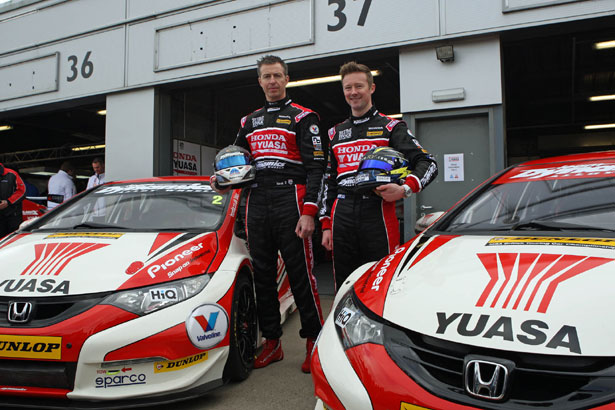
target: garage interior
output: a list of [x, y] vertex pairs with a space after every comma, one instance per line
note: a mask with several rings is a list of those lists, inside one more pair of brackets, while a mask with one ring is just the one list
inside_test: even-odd
[[[502, 48], [507, 157], [508, 165], [535, 158], [578, 152], [612, 149], [615, 143], [615, 46], [602, 48], [595, 44], [615, 41], [615, 17], [608, 17], [511, 31], [501, 33]], [[83, 100], [0, 113], [0, 136], [3, 142], [0, 152], [0, 161], [8, 167], [18, 170], [43, 193], [49, 173], [56, 173], [62, 161], [69, 159], [75, 163], [82, 178], [77, 180], [78, 188], [85, 187], [86, 177], [92, 174], [90, 162], [95, 156], [104, 156], [105, 118], [100, 111], [105, 109], [105, 96], [96, 96]], [[216, 77], [209, 77], [159, 86], [158, 92], [170, 100], [170, 122], [166, 137], [217, 147], [228, 145], [234, 141], [240, 118], [263, 104], [263, 95], [257, 83], [255, 69]], [[397, 50], [393, 48], [351, 55], [337, 56], [289, 64], [291, 81], [337, 74], [340, 64], [355, 59], [381, 72], [375, 79], [377, 88], [373, 99], [380, 111], [388, 115], [399, 114], [399, 79]], [[338, 82], [290, 88], [287, 92], [295, 101], [320, 113], [322, 132], [348, 117], [349, 111]]]

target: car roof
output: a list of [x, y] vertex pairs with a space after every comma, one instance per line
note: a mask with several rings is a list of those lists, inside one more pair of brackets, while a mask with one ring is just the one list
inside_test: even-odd
[[615, 150], [608, 150], [610, 151], [605, 151], [586, 153], [573, 154], [561, 156], [551, 157], [528, 161], [516, 165], [514, 166], [518, 167], [537, 165], [543, 165], [547, 164], [571, 162], [586, 161], [597, 161], [609, 159], [615, 159]]

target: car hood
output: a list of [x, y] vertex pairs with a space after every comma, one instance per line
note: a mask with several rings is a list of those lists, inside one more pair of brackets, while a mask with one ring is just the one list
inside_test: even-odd
[[62, 296], [104, 292], [150, 285], [178, 279], [205, 272], [216, 254], [218, 246], [216, 233], [179, 233], [175, 232], [155, 233], [72, 232], [68, 233], [30, 233], [18, 234], [0, 243], [0, 296], [26, 297], [31, 296]]
[[355, 292], [366, 307], [394, 324], [418, 333], [450, 341], [489, 348], [546, 354], [611, 356], [613, 352], [612, 339], [615, 324], [603, 318], [615, 308], [612, 292], [615, 255], [615, 240], [594, 238], [536, 237], [441, 236], [418, 237], [372, 267], [354, 285]]

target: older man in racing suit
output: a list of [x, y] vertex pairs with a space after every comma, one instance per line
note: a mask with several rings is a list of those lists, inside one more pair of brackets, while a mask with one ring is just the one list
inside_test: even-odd
[[282, 332], [276, 279], [278, 254], [279, 250], [286, 265], [292, 292], [300, 314], [301, 324], [300, 336], [306, 339], [306, 358], [302, 366], [303, 372], [310, 373], [310, 356], [314, 342], [322, 326], [322, 314], [313, 270], [313, 255], [311, 237], [315, 225], [314, 218], [318, 210], [319, 193], [326, 164], [325, 149], [321, 140], [318, 114], [293, 102], [286, 95], [286, 85], [288, 81], [287, 66], [278, 56], [264, 56], [258, 63], [258, 80], [265, 94], [267, 105], [241, 119], [241, 126], [234, 144], [249, 149], [255, 160], [256, 174], [255, 181], [250, 189], [246, 207], [246, 230], [249, 248], [254, 263], [257, 306], [260, 327], [266, 340], [263, 350], [255, 360], [254, 368], [263, 367], [283, 358], [280, 339]]
[[[395, 202], [425, 188], [437, 176], [437, 164], [431, 155], [422, 147], [403, 122], [381, 114], [372, 104], [372, 95], [375, 89], [371, 72], [365, 65], [350, 62], [342, 66], [340, 70], [345, 98], [351, 108], [351, 117], [329, 130], [329, 164], [327, 168], [323, 198], [320, 216], [323, 232], [322, 245], [333, 252], [333, 266], [337, 290], [354, 269], [365, 263], [381, 259], [397, 247], [400, 239], [399, 225], [395, 210]], [[411, 165], [412, 172], [401, 186], [391, 183], [378, 186], [375, 192], [357, 193], [355, 177], [361, 158], [366, 151], [378, 146], [389, 146], [403, 154]]]

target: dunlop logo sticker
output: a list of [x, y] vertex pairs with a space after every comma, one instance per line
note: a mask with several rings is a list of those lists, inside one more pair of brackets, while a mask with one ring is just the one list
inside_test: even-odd
[[193, 365], [206, 361], [208, 358], [208, 352], [204, 352], [196, 355], [185, 358], [172, 361], [154, 362], [154, 373], [159, 373], [172, 371], [184, 369]]
[[579, 238], [557, 237], [495, 237], [487, 242], [486, 246], [513, 245], [537, 245], [560, 246], [565, 246], [586, 247], [611, 249], [615, 248], [615, 239], [599, 238]]
[[58, 233], [49, 235], [44, 239], [61, 238], [66, 238], [71, 237], [69, 238], [83, 237], [92, 238], [115, 239], [119, 239], [124, 234], [120, 233], [104, 233], [94, 232], [90, 233], [86, 232], [73, 232], [75, 233], [69, 232], [71, 233]]
[[28, 336], [6, 335], [0, 335], [0, 357], [21, 358], [52, 359], [61, 359], [61, 351], [62, 337], [40, 336]]

